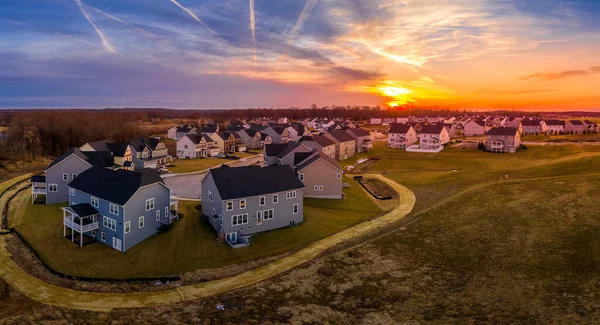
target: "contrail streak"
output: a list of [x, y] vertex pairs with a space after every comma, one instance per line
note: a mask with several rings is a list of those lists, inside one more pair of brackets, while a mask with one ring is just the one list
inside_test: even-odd
[[[297, 21], [295, 25], [290, 33], [288, 37], [288, 42], [287, 40], [288, 46], [292, 42], [299, 32], [307, 19], [316, 5], [319, 0], [307, 0], [306, 4]], [[281, 63], [287, 56], [289, 51], [289, 47], [285, 54], [282, 55], [279, 60], [276, 69], [278, 71]]]
[[121, 23], [127, 26], [135, 28], [138, 31], [143, 34], [148, 35], [152, 37], [157, 38], [162, 40], [162, 38], [137, 26], [112, 15], [105, 12], [95, 7], [91, 6], [87, 4], [83, 4], [87, 7], [111, 19]]
[[195, 15], [192, 11], [178, 3], [176, 0], [169, 0], [173, 3], [185, 11], [192, 17], [206, 28], [211, 32], [216, 35], [218, 34], [210, 28]]
[[74, 0], [79, 6], [81, 11], [84, 16], [93, 27], [94, 28], [101, 39], [103, 45], [106, 50], [112, 53], [116, 53], [116, 51], [114, 47], [110, 44], [104, 35], [101, 31], [92, 20], [83, 7], [83, 6], [80, 0]]
[[[34, 26], [30, 24], [23, 22], [6, 19], [2, 17], [0, 17], [0, 21], [3, 21], [14, 25], [25, 26], [33, 30], [42, 32], [46, 32], [46, 30], [41, 29]], [[50, 32], [53, 34], [57, 35], [77, 41], [93, 47], [97, 47], [97, 45], [93, 44], [82, 39], [58, 32]]]
[[256, 46], [255, 27], [255, 16], [254, 5], [255, 1], [253, 0], [249, 0], [250, 10], [250, 25], [252, 34], [253, 42], [254, 53], [253, 57], [254, 61], [254, 67], [256, 71]]

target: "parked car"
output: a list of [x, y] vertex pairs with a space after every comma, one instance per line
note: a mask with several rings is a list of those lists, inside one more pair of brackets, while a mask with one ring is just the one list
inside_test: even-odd
[[228, 156], [224, 155], [226, 154], [220, 153], [219, 154], [215, 156], [218, 158], [225, 158]]
[[240, 158], [239, 156], [235, 155], [227, 155], [227, 158], [230, 159], [235, 160], [239, 160]]

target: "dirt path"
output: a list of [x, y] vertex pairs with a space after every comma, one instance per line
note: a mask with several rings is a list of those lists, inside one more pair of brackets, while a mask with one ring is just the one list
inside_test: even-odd
[[394, 182], [380, 175], [369, 174], [364, 176], [377, 178], [387, 183], [399, 193], [400, 199], [397, 207], [388, 213], [376, 219], [361, 223], [331, 236], [318, 241], [299, 251], [274, 262], [229, 278], [181, 287], [172, 290], [157, 292], [123, 293], [105, 293], [78, 291], [60, 287], [46, 283], [30, 275], [19, 267], [11, 258], [5, 246], [5, 237], [0, 237], [0, 277], [7, 283], [26, 296], [39, 302], [59, 307], [84, 310], [101, 311], [109, 311], [115, 308], [141, 308], [192, 300], [211, 296], [251, 285], [265, 280], [301, 265], [307, 262], [333, 247], [348, 240], [361, 236], [402, 219], [411, 211], [415, 203], [415, 196], [409, 189]]

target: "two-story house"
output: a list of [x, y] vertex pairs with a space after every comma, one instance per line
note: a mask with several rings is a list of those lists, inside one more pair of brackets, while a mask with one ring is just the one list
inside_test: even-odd
[[291, 141], [284, 144], [270, 144], [266, 145], [263, 153], [264, 159], [264, 165], [268, 166], [277, 164], [278, 165], [287, 165], [293, 168], [294, 166], [294, 154], [298, 152], [303, 152], [308, 153], [314, 150], [305, 145]]
[[565, 122], [561, 120], [550, 120], [546, 121], [546, 131], [547, 133], [552, 135], [556, 135], [564, 133], [565, 129]]
[[445, 144], [449, 142], [450, 138], [448, 132], [444, 126], [445, 125], [441, 124], [429, 125], [424, 125], [419, 136], [419, 147], [421, 150], [425, 150], [433, 152], [438, 152], [443, 150]]
[[142, 241], [158, 232], [162, 226], [171, 224], [172, 220], [177, 217], [177, 202], [172, 202], [170, 198], [170, 189], [163, 183], [161, 178], [155, 171], [148, 169], [138, 171], [114, 170], [97, 167], [93, 167], [86, 170], [68, 184], [68, 198], [69, 206], [63, 208], [63, 226], [64, 236], [67, 237], [67, 230], [71, 230], [71, 240], [83, 246], [84, 236], [102, 243], [117, 250], [124, 252]]
[[211, 169], [202, 181], [202, 213], [221, 237], [232, 247], [245, 246], [249, 244], [247, 236], [258, 233], [298, 224], [303, 221], [303, 208], [304, 186], [292, 169], [286, 165], [276, 165], [265, 167], [252, 166], [244, 167], [229, 167], [224, 165], [218, 168]]
[[211, 137], [214, 141], [219, 149], [219, 153], [233, 153], [242, 151], [246, 151], [246, 145], [242, 143], [240, 135], [236, 132], [230, 131], [223, 132], [217, 132]]
[[283, 143], [285, 143], [289, 141], [289, 131], [287, 130], [287, 126], [275, 125], [271, 126], [266, 126], [261, 132], [269, 135], [272, 141], [272, 143], [278, 144]]
[[370, 132], [362, 128], [349, 128], [345, 130], [345, 131], [354, 138], [355, 142], [355, 153], [359, 153], [371, 151], [373, 147], [373, 141], [372, 143]]
[[311, 152], [295, 152], [293, 165], [295, 171], [298, 175], [299, 180], [305, 185], [304, 196], [307, 197], [329, 199], [343, 199], [343, 183], [342, 176], [343, 172], [338, 162], [321, 151], [315, 150]]
[[202, 158], [213, 157], [217, 156], [220, 152], [219, 148], [216, 143], [211, 137], [206, 134], [189, 134], [178, 140], [176, 144], [178, 158], [192, 158], [190, 159], [198, 158]]
[[263, 143], [261, 141], [262, 136], [260, 131], [259, 131], [255, 129], [244, 129], [237, 131], [237, 133], [241, 139], [241, 143], [245, 144], [247, 148], [247, 149], [251, 150], [256, 149], [263, 147]]
[[45, 204], [51, 204], [60, 203], [68, 201], [69, 195], [67, 184], [88, 169], [95, 166], [103, 168], [113, 168], [114, 162], [114, 158], [111, 153], [106, 151], [90, 152], [83, 152], [78, 148], [74, 148], [56, 159], [49, 164], [45, 171], [45, 176], [34, 176], [31, 178], [32, 202], [35, 202], [39, 195], [45, 195]]
[[405, 149], [417, 142], [418, 138], [417, 134], [413, 127], [409, 124], [405, 124], [393, 123], [390, 127], [388, 134], [388, 147], [396, 149]]
[[534, 134], [545, 133], [546, 131], [546, 124], [544, 121], [537, 119], [525, 119], [521, 121], [522, 125], [522, 130], [523, 134], [531, 135]]
[[491, 152], [500, 153], [515, 153], [519, 147], [521, 143], [520, 134], [517, 128], [509, 127], [496, 127], [498, 128], [493, 128], [487, 132], [487, 139], [486, 150]]
[[335, 143], [336, 153], [335, 159], [339, 161], [347, 159], [355, 155], [355, 150], [356, 146], [354, 138], [346, 132], [341, 130], [331, 131], [324, 134], [324, 136], [330, 139]]
[[570, 120], [566, 122], [565, 127], [565, 132], [567, 132], [577, 134], [583, 134], [584, 130], [585, 130], [585, 126], [583, 122], [579, 120]]
[[485, 134], [486, 130], [486, 124], [483, 120], [477, 119], [471, 119], [465, 123], [463, 128], [462, 131], [463, 136], [480, 136]]
[[132, 151], [132, 159], [135, 169], [143, 169], [145, 168], [156, 169], [160, 168], [169, 163], [171, 158], [168, 154], [168, 150], [165, 144], [161, 141], [155, 138], [148, 138], [144, 139], [133, 140], [129, 142], [130, 147]]
[[113, 155], [114, 159], [114, 165], [119, 166], [125, 169], [130, 170], [134, 170], [133, 158], [132, 149], [127, 143], [113, 143], [106, 140], [101, 140], [97, 141], [89, 142], [83, 145], [79, 149], [83, 152], [109, 152]]
[[198, 129], [196, 125], [184, 124], [186, 125], [175, 126], [171, 127], [167, 132], [167, 138], [170, 139], [177, 140], [188, 134], [194, 134], [198, 133]]

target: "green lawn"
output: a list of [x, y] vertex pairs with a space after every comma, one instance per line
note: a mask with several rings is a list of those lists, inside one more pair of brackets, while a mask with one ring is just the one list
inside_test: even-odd
[[[213, 158], [201, 158], [197, 159], [173, 159], [172, 166], [168, 167], [169, 171], [176, 173], [185, 173], [202, 171], [210, 168], [215, 167], [228, 162], [233, 162], [229, 159]], [[243, 158], [255, 155], [256, 154], [245, 153], [236, 153], [237, 157]]]
[[199, 217], [200, 213], [195, 207], [196, 203], [180, 202], [180, 211], [186, 216], [165, 233], [158, 234], [144, 241], [123, 254], [100, 243], [96, 243], [79, 248], [68, 240], [63, 238], [62, 213], [59, 205], [31, 205], [28, 200], [22, 223], [17, 230], [47, 264], [58, 272], [76, 276], [104, 278], [125, 278], [181, 274], [203, 268], [211, 268], [229, 265], [298, 249], [314, 241], [328, 236], [357, 223], [374, 217], [382, 212], [359, 185], [353, 182], [350, 188], [345, 189], [347, 200], [328, 200], [306, 199], [304, 213], [305, 221], [296, 227], [290, 227], [253, 236], [251, 246], [234, 250], [224, 243], [216, 243], [216, 232]]
[[522, 141], [537, 142], [591, 142], [600, 141], [600, 133], [593, 133], [591, 134], [585, 134], [563, 135], [547, 135], [543, 134], [533, 135], [527, 135], [522, 137]]

